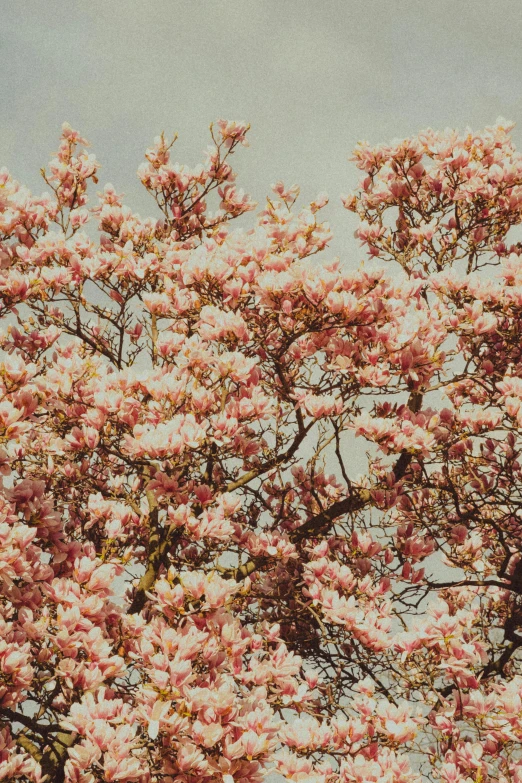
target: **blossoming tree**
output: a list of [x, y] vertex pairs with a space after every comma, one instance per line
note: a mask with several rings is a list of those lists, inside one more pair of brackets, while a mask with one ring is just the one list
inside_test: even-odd
[[[319, 218], [326, 196], [297, 209], [298, 188], [279, 184], [248, 231], [232, 221], [256, 207], [236, 185], [230, 157], [245, 140], [246, 125], [219, 121], [204, 163], [192, 169], [171, 162], [171, 145], [162, 135], [148, 151], [138, 176], [158, 205], [155, 218], [141, 219], [109, 184], [90, 207], [86, 187], [95, 182], [98, 164], [76, 132], [64, 125], [59, 151], [45, 172], [48, 194], [34, 197], [4, 170], [0, 174], [0, 421], [2, 489], [0, 495], [0, 780], [25, 782], [258, 783], [268, 771], [295, 783], [522, 782], [522, 690], [522, 257], [508, 230], [522, 221], [522, 163], [502, 122], [480, 134], [430, 131], [389, 146], [358, 145], [353, 158], [364, 176], [344, 205], [359, 216], [358, 237], [372, 257], [358, 269], [324, 257], [330, 230]], [[368, 451], [368, 471], [357, 477], [350, 457], [355, 436]]]

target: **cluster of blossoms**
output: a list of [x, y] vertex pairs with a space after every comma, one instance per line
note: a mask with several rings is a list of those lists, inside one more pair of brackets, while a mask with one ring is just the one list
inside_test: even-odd
[[[232, 223], [256, 206], [237, 184], [230, 157], [245, 143], [248, 125], [219, 120], [203, 163], [193, 168], [171, 162], [172, 143], [161, 135], [148, 150], [138, 176], [157, 204], [156, 217], [142, 219], [109, 184], [92, 206], [88, 197], [100, 166], [79, 135], [65, 124], [58, 152], [43, 175], [49, 192], [35, 197], [2, 169], [0, 184], [0, 780], [28, 783], [260, 783], [267, 775], [297, 783], [518, 783], [522, 782], [522, 250], [507, 235], [522, 220], [522, 162], [502, 121], [480, 133], [430, 132], [387, 146], [358, 145], [354, 158], [364, 177], [344, 205], [359, 217], [356, 234], [371, 255], [359, 268], [323, 257], [332, 234], [320, 214], [329, 201], [324, 194], [298, 208], [299, 188], [278, 183], [249, 229]], [[366, 441], [367, 471], [356, 477], [349, 454]]]

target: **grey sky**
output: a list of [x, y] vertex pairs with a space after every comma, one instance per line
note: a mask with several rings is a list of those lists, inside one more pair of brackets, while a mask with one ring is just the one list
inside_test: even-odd
[[1, 8], [1, 71], [0, 163], [30, 187], [41, 188], [37, 172], [55, 146], [62, 121], [66, 120], [88, 137], [103, 166], [100, 182], [111, 181], [143, 215], [154, 210], [134, 175], [145, 148], [159, 131], [180, 132], [176, 158], [195, 164], [207, 143], [209, 123], [216, 118], [245, 119], [251, 123], [250, 148], [236, 156], [240, 184], [261, 200], [274, 180], [299, 183], [308, 198], [325, 189], [333, 201], [328, 213], [336, 238], [331, 252], [361, 256], [352, 239], [353, 220], [338, 204], [338, 194], [353, 187], [358, 175], [346, 157], [361, 137], [378, 143], [411, 134], [425, 127], [467, 126], [481, 128], [501, 115], [521, 123], [514, 136], [522, 147], [522, 98], [520, 87], [522, 68], [522, 6], [519, 0], [114, 0], [24, 0], [2, 0]]
[[[153, 205], [135, 176], [145, 148], [161, 130], [180, 133], [176, 156], [191, 165], [199, 161], [208, 139], [208, 124], [219, 117], [251, 122], [250, 149], [238, 152], [239, 184], [261, 201], [275, 180], [301, 184], [304, 197], [311, 198], [324, 189], [330, 194], [329, 218], [336, 238], [331, 250], [357, 263], [363, 256], [353, 238], [354, 220], [339, 204], [339, 194], [354, 187], [359, 173], [346, 160], [358, 139], [382, 142], [412, 134], [426, 127], [484, 127], [500, 115], [520, 123], [514, 138], [522, 149], [522, 0], [85, 0], [0, 0], [0, 100], [0, 167], [5, 164], [19, 180], [36, 190], [45, 189], [37, 174], [56, 146], [61, 124], [66, 120], [88, 137], [102, 165], [100, 185], [109, 180], [141, 214], [153, 214]], [[351, 454], [352, 463], [364, 465], [360, 440]]]

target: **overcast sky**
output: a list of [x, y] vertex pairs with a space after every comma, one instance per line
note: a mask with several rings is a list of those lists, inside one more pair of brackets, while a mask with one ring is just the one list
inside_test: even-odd
[[[44, 190], [37, 173], [56, 147], [61, 124], [66, 120], [88, 137], [102, 165], [100, 184], [110, 181], [142, 215], [153, 214], [153, 203], [137, 180], [136, 171], [146, 147], [160, 131], [180, 133], [177, 148], [180, 161], [195, 165], [207, 144], [209, 123], [220, 117], [251, 122], [250, 148], [237, 154], [238, 183], [261, 201], [275, 180], [301, 184], [304, 197], [312, 198], [325, 189], [332, 199], [328, 215], [336, 238], [330, 250], [357, 266], [363, 255], [353, 239], [354, 218], [339, 206], [339, 194], [355, 187], [359, 173], [347, 159], [357, 141], [387, 142], [427, 128], [467, 127], [478, 130], [502, 116], [519, 123], [513, 135], [522, 149], [522, 0], [85, 0], [0, 0], [1, 67], [0, 72], [0, 163], [33, 189]], [[365, 468], [364, 442], [358, 440], [349, 456], [353, 474]]]
[[339, 194], [353, 188], [358, 174], [347, 158], [359, 139], [381, 142], [412, 134], [425, 127], [484, 127], [501, 115], [520, 123], [514, 136], [522, 148], [522, 5], [520, 0], [109, 0], [2, 0], [1, 7], [1, 68], [0, 162], [25, 183], [39, 190], [38, 171], [56, 145], [61, 123], [66, 120], [88, 137], [103, 166], [100, 182], [111, 181], [142, 215], [154, 212], [135, 175], [144, 149], [160, 131], [180, 133], [176, 157], [191, 165], [198, 162], [207, 143], [209, 123], [217, 118], [244, 119], [251, 123], [250, 148], [236, 155], [239, 184], [261, 200], [276, 179], [300, 184], [306, 198], [326, 189], [333, 202], [328, 215], [337, 238], [331, 252], [362, 257], [352, 238], [353, 220], [338, 204]]

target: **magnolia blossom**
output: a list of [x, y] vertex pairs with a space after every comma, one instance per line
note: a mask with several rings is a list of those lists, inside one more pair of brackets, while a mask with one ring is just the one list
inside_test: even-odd
[[522, 781], [522, 680], [521, 661], [522, 531], [522, 255], [509, 230], [522, 222], [522, 163], [503, 120], [479, 133], [430, 130], [388, 145], [358, 144], [353, 159], [363, 178], [342, 203], [358, 217], [356, 235], [370, 260], [361, 264], [324, 253], [332, 235], [322, 216], [327, 194], [300, 205], [298, 186], [277, 182], [259, 215], [231, 165], [236, 151], [246, 144], [248, 124], [218, 120], [202, 162], [190, 167], [173, 160], [173, 141], [160, 134], [149, 148], [137, 175], [155, 203], [153, 215], [141, 218], [108, 183], [92, 201], [99, 165], [79, 133], [65, 123], [58, 148], [44, 174], [47, 192], [35, 196], [2, 168], [0, 180], [0, 779], [34, 783], [260, 782], [271, 771], [294, 783], [418, 783], [425, 779], [450, 783]]

